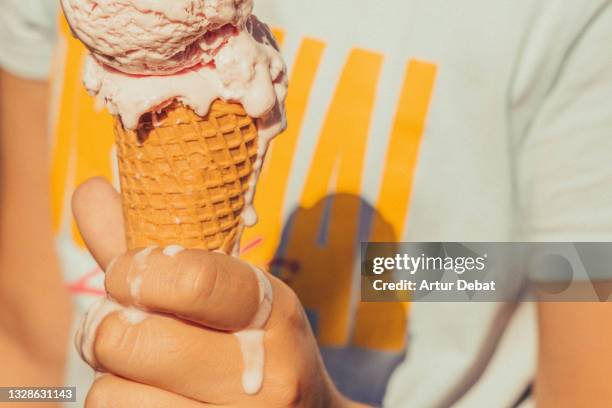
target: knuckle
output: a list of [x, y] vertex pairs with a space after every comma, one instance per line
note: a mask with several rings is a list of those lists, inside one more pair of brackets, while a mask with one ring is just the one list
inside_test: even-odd
[[94, 382], [88, 393], [84, 404], [85, 408], [108, 408], [112, 407], [111, 388], [109, 385], [109, 380], [106, 379], [107, 376], [103, 376]]
[[112, 259], [106, 267], [104, 277], [104, 283], [106, 291], [112, 294], [112, 292], [116, 287], [120, 286], [120, 282], [125, 278], [124, 274], [125, 274], [126, 261], [131, 262], [132, 255], [124, 253]]
[[207, 255], [199, 256], [197, 261], [183, 263], [180, 268], [179, 275], [177, 282], [178, 287], [177, 290], [178, 295], [186, 304], [195, 305], [200, 305], [208, 300], [215, 289], [220, 267], [214, 256]]
[[306, 329], [306, 321], [307, 321], [302, 305], [296, 295], [291, 296], [289, 301], [289, 305], [286, 310], [286, 321], [289, 326], [294, 329], [300, 331]]
[[278, 401], [280, 407], [290, 407], [290, 408], [302, 406], [303, 398], [303, 394], [301, 385], [299, 380], [293, 376], [288, 376], [288, 378], [280, 384], [279, 390]]
[[134, 338], [131, 334], [132, 327], [129, 325], [121, 324], [119, 318], [115, 315], [111, 315], [104, 320], [98, 329], [95, 340], [94, 351], [97, 361], [105, 367], [105, 363], [113, 360], [119, 356], [131, 356], [135, 349]]

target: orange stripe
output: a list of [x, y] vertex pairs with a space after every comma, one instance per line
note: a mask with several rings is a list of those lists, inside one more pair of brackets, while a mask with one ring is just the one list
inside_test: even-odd
[[275, 38], [279, 47], [283, 48], [285, 37], [285, 31], [281, 28], [277, 27], [273, 27], [271, 30], [273, 35]]
[[67, 38], [73, 38], [72, 35], [70, 27], [68, 23], [63, 14], [64, 13], [60, 13], [59, 20], [59, 30], [62, 35]]
[[[340, 79], [323, 127], [302, 196], [300, 209], [294, 214], [290, 237], [287, 245], [286, 258], [298, 261], [300, 272], [293, 281], [292, 286], [306, 307], [317, 312], [318, 320], [317, 328], [320, 343], [329, 346], [341, 346], [348, 343], [349, 306], [351, 295], [353, 266], [355, 254], [355, 240], [359, 221], [361, 176], [367, 138], [383, 59], [381, 55], [355, 48], [350, 54]], [[330, 189], [335, 192], [330, 213], [326, 242], [322, 244], [317, 241], [326, 205], [324, 199]], [[335, 180], [336, 186], [329, 186]]]
[[59, 112], [54, 138], [54, 144], [52, 154], [51, 183], [51, 199], [53, 227], [57, 232], [61, 226], [63, 213], [66, 190], [68, 183], [68, 166], [76, 141], [75, 121], [78, 114], [78, 95], [82, 86], [80, 79], [81, 75], [80, 71], [82, 59], [85, 51], [79, 42], [66, 33], [67, 27], [63, 18], [62, 31], [66, 37], [67, 45], [65, 60], [65, 68], [62, 93], [60, 97]]
[[404, 305], [400, 303], [368, 303], [362, 302], [358, 305], [357, 312], [357, 317], [353, 337], [353, 345], [359, 347], [372, 350], [395, 352], [401, 351], [404, 347], [406, 342], [407, 318], [408, 314]]
[[[387, 222], [393, 226], [397, 237], [401, 238], [405, 225], [418, 154], [434, 87], [437, 70], [437, 66], [429, 63], [411, 60], [407, 66], [405, 79], [400, 98], [385, 162], [385, 168], [377, 207]], [[379, 240], [379, 226], [374, 224], [371, 236], [372, 241]]]
[[[81, 82], [84, 57], [87, 51], [70, 33], [67, 23], [61, 18], [60, 25], [60, 30], [66, 38], [67, 44], [64, 79], [64, 85], [59, 106], [59, 115], [56, 132], [51, 179], [53, 219], [53, 225], [57, 231], [62, 223], [61, 216], [71, 216], [63, 213], [66, 196], [79, 184], [94, 176], [103, 176], [110, 179], [111, 175], [110, 154], [113, 143], [112, 124], [112, 117], [106, 111], [97, 111], [94, 107], [94, 100], [87, 93]], [[71, 226], [73, 239], [78, 246], [85, 247], [73, 220]], [[74, 174], [68, 174], [68, 164], [71, 160], [75, 161]]]
[[313, 205], [327, 193], [329, 180], [334, 170], [338, 165], [337, 183], [336, 191], [359, 194], [361, 182], [361, 175], [366, 141], [370, 126], [371, 115], [375, 100], [375, 95], [382, 63], [381, 55], [358, 49], [354, 49], [350, 54], [346, 66], [338, 84], [334, 98], [328, 112], [305, 186], [301, 201], [304, 206], [308, 207]]
[[[382, 216], [374, 217], [370, 240], [382, 242], [401, 239], [407, 215], [419, 149], [423, 135], [428, 112], [434, 87], [437, 69], [433, 64], [417, 61], [409, 61], [396, 115], [386, 158], [384, 174], [377, 206]], [[401, 351], [405, 344], [409, 303], [367, 303], [361, 302], [358, 307], [353, 341], [356, 346], [371, 349], [394, 351]]]
[[255, 264], [266, 265], [273, 256], [279, 241], [282, 227], [281, 213], [288, 180], [287, 174], [292, 164], [298, 139], [302, 129], [303, 120], [310, 97], [311, 91], [325, 46], [323, 42], [307, 38], [301, 44], [289, 82], [290, 86], [286, 103], [288, 126], [287, 130], [272, 142], [260, 178], [254, 203], [259, 217], [259, 222], [255, 227], [246, 229], [242, 240], [243, 246], [249, 244], [259, 237], [265, 237], [260, 245], [246, 253], [244, 257]]
[[80, 91], [78, 95], [79, 103], [78, 120], [76, 125], [77, 139], [77, 162], [75, 178], [75, 187], [92, 177], [97, 176], [102, 176], [111, 181], [112, 174], [111, 165], [111, 154], [114, 143], [113, 122], [113, 117], [105, 110], [96, 110], [94, 104], [94, 99], [88, 95], [84, 87], [80, 87]]
[[[113, 118], [106, 110], [96, 110], [94, 106], [94, 99], [88, 95], [84, 87], [80, 86], [76, 96], [78, 100], [78, 113], [74, 119], [76, 131], [76, 172], [70, 186], [74, 188], [92, 177], [101, 176], [110, 181], [112, 176], [111, 163], [111, 154], [114, 141], [112, 126]], [[74, 220], [72, 220], [72, 234], [75, 243], [81, 247], [86, 248]]]

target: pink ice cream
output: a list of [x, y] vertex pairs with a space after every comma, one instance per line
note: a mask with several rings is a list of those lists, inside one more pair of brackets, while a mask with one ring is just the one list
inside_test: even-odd
[[65, 15], [74, 33], [91, 51], [85, 63], [84, 83], [89, 93], [95, 97], [99, 106], [107, 108], [111, 113], [120, 117], [125, 127], [134, 129], [143, 113], [160, 110], [176, 99], [203, 116], [207, 113], [212, 102], [217, 99], [241, 103], [249, 116], [260, 119], [268, 134], [280, 132], [284, 127], [284, 115], [283, 104], [287, 90], [286, 68], [268, 27], [251, 15], [253, 0], [62, 0]]
[[205, 55], [211, 51], [209, 44], [210, 36], [214, 37], [217, 30], [225, 25], [242, 26], [252, 11], [252, 0], [247, 0], [61, 0], [68, 21], [75, 34], [92, 52], [93, 56], [101, 62], [126, 73], [137, 74], [154, 74], [173, 73], [198, 64]]

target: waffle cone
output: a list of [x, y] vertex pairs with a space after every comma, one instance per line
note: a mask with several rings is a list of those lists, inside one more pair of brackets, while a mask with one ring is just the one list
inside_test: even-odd
[[245, 207], [245, 194], [249, 188], [249, 181], [253, 174], [253, 164], [257, 157], [257, 131], [254, 121], [245, 112], [241, 105], [218, 101], [213, 103], [208, 114], [203, 118], [184, 105], [176, 103], [164, 109], [161, 113], [144, 115], [136, 130], [125, 129], [119, 118], [114, 121], [127, 245], [131, 249], [154, 245], [165, 246], [175, 244], [185, 247], [231, 252], [240, 236], [242, 227], [241, 214]]

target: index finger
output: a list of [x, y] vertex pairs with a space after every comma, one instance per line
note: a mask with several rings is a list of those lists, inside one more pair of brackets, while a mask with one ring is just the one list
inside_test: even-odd
[[116, 259], [108, 268], [105, 281], [106, 289], [112, 298], [124, 305], [131, 305], [153, 311], [171, 314], [213, 329], [228, 331], [237, 331], [248, 327], [263, 326], [268, 315], [271, 301], [271, 289], [266, 277], [247, 263], [227, 255], [196, 249], [185, 249], [175, 246], [165, 248], [151, 247], [128, 252]]

